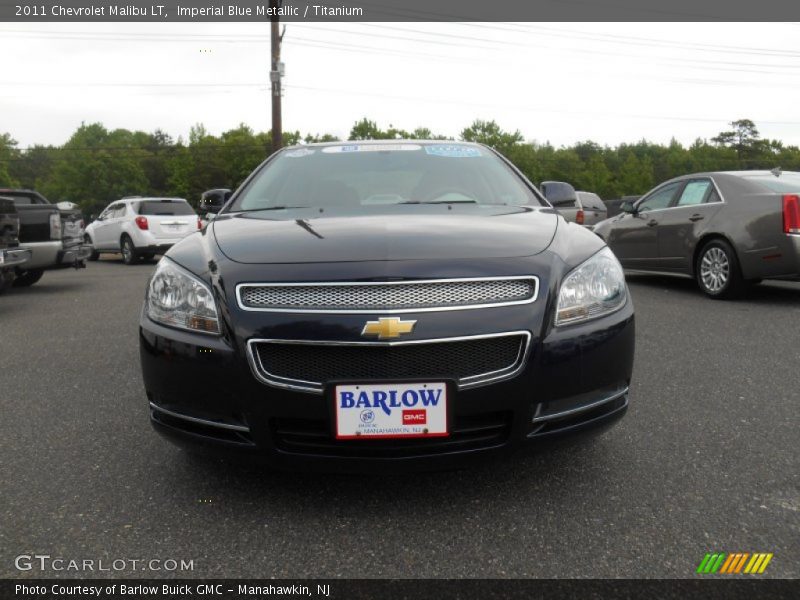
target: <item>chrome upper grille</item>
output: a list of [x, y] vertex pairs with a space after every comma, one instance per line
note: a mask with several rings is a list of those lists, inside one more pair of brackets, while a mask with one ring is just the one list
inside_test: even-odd
[[378, 381], [412, 379], [455, 380], [461, 389], [507, 379], [517, 374], [526, 362], [530, 339], [529, 331], [513, 332], [454, 338], [392, 342], [345, 342], [253, 339], [248, 342], [248, 357], [255, 376], [264, 383], [275, 386], [320, 393], [330, 381]]
[[467, 309], [534, 302], [538, 294], [538, 278], [531, 276], [494, 278], [398, 281], [388, 282], [301, 283], [240, 284], [237, 288], [238, 305], [243, 309], [280, 312], [388, 313]]

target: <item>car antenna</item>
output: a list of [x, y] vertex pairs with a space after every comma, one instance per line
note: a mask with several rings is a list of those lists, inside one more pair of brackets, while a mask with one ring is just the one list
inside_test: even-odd
[[772, 174], [776, 177], [780, 177], [782, 173], [781, 167], [777, 167], [773, 169], [769, 172]]

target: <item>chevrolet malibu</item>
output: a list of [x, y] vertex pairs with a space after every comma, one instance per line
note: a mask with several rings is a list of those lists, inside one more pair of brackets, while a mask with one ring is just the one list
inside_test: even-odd
[[634, 310], [619, 262], [598, 236], [566, 221], [513, 165], [493, 150], [477, 144], [412, 141], [334, 143], [287, 148], [271, 156], [246, 180], [207, 227], [171, 247], [149, 281], [140, 321], [140, 356], [152, 426], [171, 440], [195, 447], [251, 453], [280, 468], [372, 469], [385, 464], [438, 469], [478, 456], [498, 454], [562, 436], [600, 430], [616, 422], [627, 410], [634, 351]]

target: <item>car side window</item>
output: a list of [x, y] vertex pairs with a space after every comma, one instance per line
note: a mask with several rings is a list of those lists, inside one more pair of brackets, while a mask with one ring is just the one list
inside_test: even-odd
[[713, 187], [710, 180], [705, 179], [689, 181], [684, 188], [678, 201], [676, 206], [690, 206], [704, 203]]
[[123, 204], [119, 205], [116, 210], [114, 214], [115, 218], [121, 218], [125, 216], [126, 212], [126, 206], [123, 202]]
[[591, 193], [586, 193], [581, 199], [584, 207], [594, 210], [605, 210], [605, 206], [602, 201], [600, 197], [595, 194]]
[[637, 206], [638, 211], [641, 212], [666, 208], [670, 205], [679, 188], [683, 185], [683, 182], [677, 182], [665, 186], [659, 189], [639, 202]]

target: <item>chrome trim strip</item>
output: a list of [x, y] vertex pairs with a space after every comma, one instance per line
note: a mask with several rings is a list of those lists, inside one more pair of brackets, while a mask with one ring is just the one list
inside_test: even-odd
[[531, 423], [538, 423], [550, 421], [586, 411], [599, 406], [613, 401], [627, 394], [630, 388], [626, 387], [619, 391], [615, 392], [610, 396], [595, 402], [582, 406], [557, 413], [533, 418]]
[[667, 271], [649, 270], [623, 267], [624, 274], [637, 275], [653, 275], [674, 277], [686, 279], [694, 279], [693, 276], [686, 273], [682, 273], [674, 271]]
[[[350, 281], [336, 282], [293, 282], [241, 283], [236, 286], [236, 295], [237, 305], [241, 310], [263, 312], [305, 314], [394, 314], [449, 311], [509, 306], [533, 303], [538, 299], [540, 285], [538, 276], [527, 275], [521, 276], [440, 279], [421, 279], [386, 281], [354, 282]], [[330, 287], [425, 284], [478, 282], [483, 281], [513, 281], [515, 280], [530, 280], [534, 282], [535, 289], [531, 298], [517, 301], [490, 303], [475, 305], [426, 307], [391, 309], [310, 309], [288, 308], [262, 308], [245, 306], [242, 300], [242, 289], [252, 287]]]
[[314, 340], [256, 339], [250, 339], [247, 343], [247, 358], [253, 374], [260, 382], [273, 387], [318, 394], [323, 394], [325, 383], [285, 378], [269, 373], [264, 367], [257, 353], [254, 349], [255, 344], [263, 343], [328, 346], [379, 346], [384, 347], [441, 343], [516, 336], [522, 336], [526, 339], [520, 346], [520, 350], [514, 362], [507, 368], [466, 377], [455, 382], [459, 390], [467, 389], [512, 378], [518, 374], [525, 366], [529, 357], [532, 335], [528, 330], [522, 330], [480, 335], [386, 342], [336, 341]]
[[249, 433], [250, 431], [249, 427], [228, 424], [205, 420], [170, 411], [151, 402], [149, 404], [152, 409], [161, 412], [170, 416], [203, 425], [236, 431], [240, 432]]

